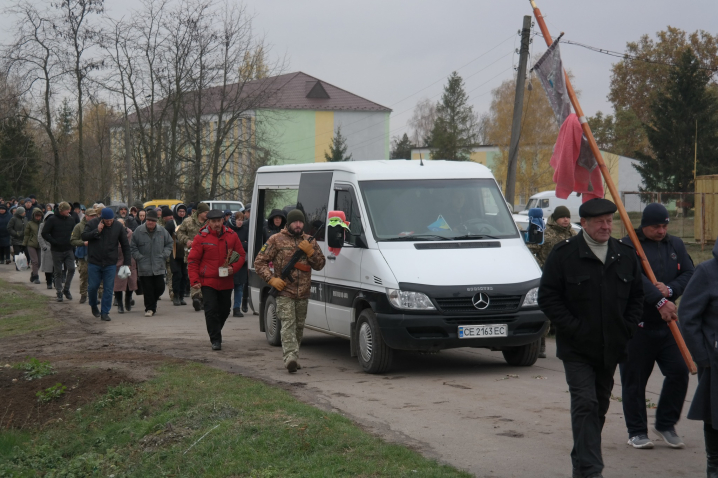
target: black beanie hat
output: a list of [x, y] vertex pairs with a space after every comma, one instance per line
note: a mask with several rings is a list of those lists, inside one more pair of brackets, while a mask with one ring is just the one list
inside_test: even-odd
[[664, 224], [668, 224], [670, 219], [668, 211], [662, 204], [656, 203], [652, 203], [647, 205], [643, 212], [640, 227], [642, 228], [648, 226]]
[[169, 207], [163, 207], [162, 210], [162, 218], [169, 217], [173, 216], [173, 214]]
[[301, 210], [297, 209], [293, 209], [295, 210], [290, 211], [287, 216], [287, 225], [291, 224], [296, 221], [306, 222], [304, 214]]
[[551, 216], [554, 220], [554, 221], [561, 218], [570, 218], [571, 216], [570, 210], [565, 206], [561, 205], [557, 207], [556, 207], [554, 211]]

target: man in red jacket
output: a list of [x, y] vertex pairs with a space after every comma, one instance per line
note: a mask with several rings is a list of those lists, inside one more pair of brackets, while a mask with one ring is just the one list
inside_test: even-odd
[[237, 235], [230, 229], [223, 225], [224, 215], [222, 211], [212, 210], [207, 213], [207, 223], [194, 238], [188, 258], [187, 266], [191, 287], [195, 289], [201, 288], [203, 298], [206, 324], [213, 350], [221, 350], [222, 337], [221, 332], [231, 309], [231, 295], [234, 288], [233, 274], [239, 271], [245, 262], [245, 251]]

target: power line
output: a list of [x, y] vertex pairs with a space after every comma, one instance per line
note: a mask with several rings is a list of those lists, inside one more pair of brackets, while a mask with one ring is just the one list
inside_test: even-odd
[[[638, 56], [588, 45], [578, 42], [562, 39], [560, 43], [577, 46], [599, 53], [626, 60], [637, 61], [652, 64], [674, 67], [680, 67], [677, 64], [669, 62], [664, 62], [642, 58]], [[711, 67], [698, 66], [698, 69], [709, 71], [715, 74], [718, 70], [718, 66]], [[536, 36], [543, 36], [537, 33]]]

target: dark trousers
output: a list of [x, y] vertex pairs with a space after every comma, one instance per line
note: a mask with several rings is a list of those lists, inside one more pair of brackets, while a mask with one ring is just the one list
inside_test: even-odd
[[665, 378], [657, 406], [655, 426], [659, 431], [671, 430], [679, 420], [686, 395], [689, 381], [689, 372], [669, 327], [665, 323], [655, 327], [647, 328], [639, 327], [632, 339], [628, 342], [628, 358], [625, 363], [620, 364], [620, 371], [622, 387], [622, 400], [625, 419], [629, 437], [641, 434], [647, 434], [647, 417], [645, 395], [646, 385], [656, 362]]
[[602, 472], [604, 467], [601, 450], [601, 434], [610, 402], [611, 391], [614, 383], [613, 378], [616, 366], [605, 368], [579, 362], [564, 362], [565, 373], [571, 399], [571, 419], [574, 444], [571, 454], [573, 468], [579, 471], [584, 476]]
[[181, 257], [176, 258], [170, 258], [170, 266], [172, 273], [172, 289], [175, 295], [179, 295], [180, 299], [185, 297], [185, 292], [189, 285], [188, 271], [186, 265]]
[[204, 304], [204, 310], [207, 330], [210, 338], [210, 343], [222, 342], [222, 336], [221, 331], [230, 313], [231, 305], [232, 289], [224, 290], [218, 290], [205, 286], [201, 287]]
[[165, 291], [165, 275], [154, 275], [152, 276], [140, 276], [139, 279], [142, 284], [145, 311], [151, 311], [156, 312], [158, 299]]
[[11, 246], [0, 246], [0, 262], [3, 262], [11, 260], [10, 247]]
[[75, 272], [74, 253], [71, 251], [53, 251], [51, 252], [53, 260], [54, 272], [53, 270], [56, 291], [60, 294], [63, 290], [63, 264], [66, 271], [66, 276], [64, 284], [64, 290], [69, 291], [74, 273]]

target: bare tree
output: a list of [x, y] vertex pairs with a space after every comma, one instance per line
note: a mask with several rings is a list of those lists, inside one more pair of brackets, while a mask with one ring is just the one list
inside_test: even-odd
[[415, 107], [411, 119], [407, 122], [412, 129], [411, 137], [411, 142], [418, 147], [426, 146], [429, 137], [434, 128], [434, 124], [437, 118], [436, 104], [429, 99], [424, 99], [419, 101]]
[[54, 5], [58, 13], [58, 25], [53, 25], [64, 44], [60, 50], [66, 58], [67, 64], [71, 66], [73, 83], [72, 87], [75, 91], [77, 103], [77, 150], [79, 197], [80, 203], [85, 201], [85, 193], [84, 128], [83, 115], [85, 107], [84, 100], [87, 76], [91, 71], [99, 68], [101, 61], [87, 56], [87, 51], [95, 45], [100, 37], [100, 32], [90, 23], [90, 16], [94, 14], [102, 14], [104, 7], [104, 0], [60, 0], [60, 2]]
[[52, 161], [50, 165], [53, 171], [51, 192], [54, 202], [60, 201], [60, 177], [61, 165], [58, 142], [53, 127], [53, 109], [54, 97], [60, 88], [60, 84], [66, 71], [61, 60], [57, 55], [61, 49], [52, 19], [47, 10], [41, 10], [29, 2], [22, 2], [11, 8], [9, 12], [17, 16], [16, 29], [14, 33], [14, 40], [2, 53], [5, 74], [19, 79], [19, 94], [26, 99], [19, 115], [34, 122], [43, 129], [50, 143]]

